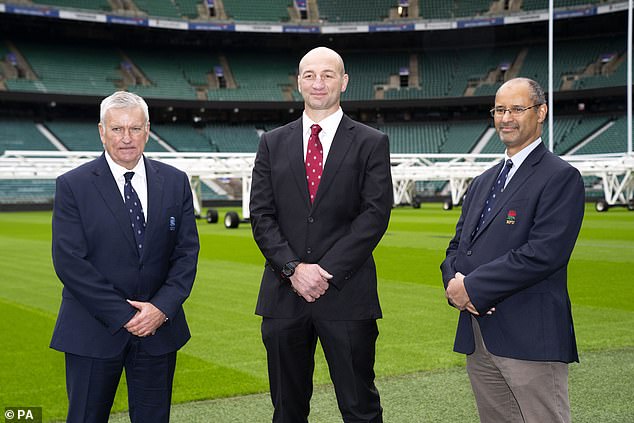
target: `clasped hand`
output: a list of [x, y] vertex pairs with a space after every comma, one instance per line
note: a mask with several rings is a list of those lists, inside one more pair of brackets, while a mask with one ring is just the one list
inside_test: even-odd
[[[464, 280], [465, 276], [458, 271], [453, 278], [448, 283], [445, 294], [450, 303], [461, 311], [465, 310], [474, 315], [478, 316], [479, 313], [471, 301], [464, 285]], [[491, 308], [486, 314], [490, 315], [495, 312], [495, 308]]]
[[166, 318], [165, 314], [155, 306], [149, 302], [142, 302], [130, 300], [127, 300], [129, 304], [137, 310], [136, 314], [132, 318], [129, 322], [124, 325], [124, 328], [133, 335], [143, 337], [154, 335], [157, 329], [165, 322]]
[[313, 302], [325, 294], [326, 291], [329, 287], [329, 281], [333, 276], [317, 264], [300, 263], [296, 268], [294, 274], [290, 278], [291, 283], [294, 291], [308, 302]]

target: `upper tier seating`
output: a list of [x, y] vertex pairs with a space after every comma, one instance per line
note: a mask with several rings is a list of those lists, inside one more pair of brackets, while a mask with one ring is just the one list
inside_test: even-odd
[[388, 17], [390, 8], [395, 7], [397, 3], [393, 0], [348, 0], [344, 1], [336, 0], [318, 0], [319, 15], [321, 19], [328, 23], [381, 21]]
[[232, 0], [223, 0], [225, 11], [230, 19], [238, 21], [257, 21], [280, 22], [289, 21], [288, 7], [292, 7], [292, 0], [278, 0], [256, 1]]
[[101, 95], [112, 93], [116, 88], [115, 83], [121, 79], [121, 75], [118, 71], [121, 59], [113, 48], [94, 45], [76, 45], [52, 43], [16, 42], [16, 46], [29, 63], [39, 79], [35, 81], [15, 80], [7, 80], [7, 84], [10, 90], [23, 90], [43, 92], [70, 93], [89, 95]]
[[[296, 89], [297, 58], [289, 50], [274, 54], [261, 51], [236, 51], [224, 54], [216, 51], [176, 48], [165, 48], [159, 53], [138, 48], [120, 49], [114, 46], [77, 45], [15, 41], [15, 45], [37, 75], [37, 80], [4, 78], [9, 91], [23, 91], [105, 96], [118, 89], [127, 89], [149, 98], [164, 98], [184, 100], [238, 101], [301, 101], [301, 96]], [[504, 66], [512, 66], [516, 75], [535, 79], [546, 88], [548, 71], [547, 50], [543, 44], [512, 47], [426, 50], [413, 52], [404, 51], [350, 52], [342, 52], [350, 80], [344, 100], [411, 99], [494, 95], [504, 79]], [[556, 42], [555, 89], [560, 90], [624, 86], [626, 79], [625, 40], [621, 38], [597, 38], [583, 41], [582, 49], [578, 40]], [[410, 87], [399, 87], [399, 70], [408, 68], [413, 75]], [[215, 71], [218, 67], [223, 70], [227, 88], [220, 86]], [[600, 65], [601, 59], [610, 61], [610, 54], [614, 57], [608, 64]], [[417, 64], [417, 69], [409, 69]]]

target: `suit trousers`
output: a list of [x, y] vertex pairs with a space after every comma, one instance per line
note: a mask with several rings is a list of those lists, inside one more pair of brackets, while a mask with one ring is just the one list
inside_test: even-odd
[[67, 391], [69, 403], [67, 423], [107, 423], [122, 371], [125, 367], [128, 390], [129, 416], [132, 423], [169, 423], [172, 388], [176, 359], [176, 352], [158, 356], [153, 356], [144, 351], [138, 338], [132, 338], [123, 352], [114, 358], [103, 359], [80, 356], [68, 353], [65, 354]]
[[262, 318], [262, 334], [267, 353], [271, 397], [274, 408], [273, 423], [295, 423], [308, 422], [313, 385], [314, 357], [317, 340], [321, 343], [335, 390], [338, 406], [345, 423], [382, 423], [382, 411], [379, 394], [374, 382], [375, 343], [378, 336], [378, 328], [375, 320], [332, 321], [312, 318], [308, 312], [304, 316], [292, 319]]
[[568, 364], [563, 362], [521, 360], [497, 356], [490, 353], [485, 346], [477, 320], [472, 316], [472, 323], [475, 339], [475, 352], [467, 356], [467, 370], [476, 400], [481, 423], [545, 423], [570, 423], [570, 409], [568, 393]]

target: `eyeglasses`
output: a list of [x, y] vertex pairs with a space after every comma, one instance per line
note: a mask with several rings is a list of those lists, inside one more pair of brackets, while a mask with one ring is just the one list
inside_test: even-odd
[[495, 107], [490, 110], [491, 117], [501, 117], [508, 111], [512, 116], [516, 117], [522, 115], [525, 111], [535, 107], [541, 106], [543, 104], [541, 103], [527, 107], [517, 106], [513, 106], [506, 108], [501, 106]]

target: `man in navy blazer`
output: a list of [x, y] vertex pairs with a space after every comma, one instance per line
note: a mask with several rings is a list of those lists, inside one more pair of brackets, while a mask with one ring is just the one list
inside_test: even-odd
[[392, 189], [388, 138], [385, 134], [354, 121], [342, 113], [339, 97], [346, 88], [348, 79], [341, 56], [328, 48], [320, 47], [309, 51], [299, 63], [298, 87], [304, 99], [304, 113], [300, 119], [262, 135], [254, 167], [250, 203], [250, 214], [254, 238], [266, 259], [256, 310], [262, 317], [262, 335], [267, 354], [271, 397], [275, 409], [273, 422], [305, 423], [309, 414], [316, 343], [319, 338], [325, 354], [344, 422], [382, 422], [382, 411], [379, 395], [374, 383], [375, 344], [378, 334], [376, 319], [382, 317], [377, 292], [377, 275], [372, 253], [387, 228], [392, 205]]
[[[190, 186], [186, 174], [172, 167], [146, 158], [142, 155], [149, 135], [149, 119], [147, 103], [136, 94], [119, 91], [103, 100], [98, 128], [105, 151], [102, 156], [57, 178], [52, 227], [52, 251], [55, 270], [63, 285], [62, 301], [50, 347], [65, 353], [68, 401], [68, 422], [107, 422], [122, 370], [126, 371], [130, 417], [132, 422], [168, 422], [177, 350], [191, 338], [182, 305], [190, 293], [195, 278], [199, 246]], [[124, 197], [130, 197], [128, 183], [135, 197], [135, 223]], [[139, 242], [133, 231], [134, 226], [145, 233]], [[124, 175], [132, 170], [131, 183]]]
[[[455, 351], [467, 354], [467, 368], [482, 422], [570, 422], [570, 411], [568, 393], [568, 363], [578, 360], [567, 282], [567, 266], [581, 226], [584, 210], [584, 187], [579, 171], [547, 150], [541, 141], [541, 131], [547, 112], [543, 90], [535, 81], [518, 77], [503, 84], [498, 91], [491, 111], [499, 137], [506, 146], [506, 160], [474, 179], [465, 197], [461, 214], [441, 268], [447, 298], [452, 305], [461, 310], [454, 347]], [[502, 189], [493, 200], [490, 190], [498, 180]], [[513, 161], [508, 176], [504, 179], [503, 166], [509, 160]]]

